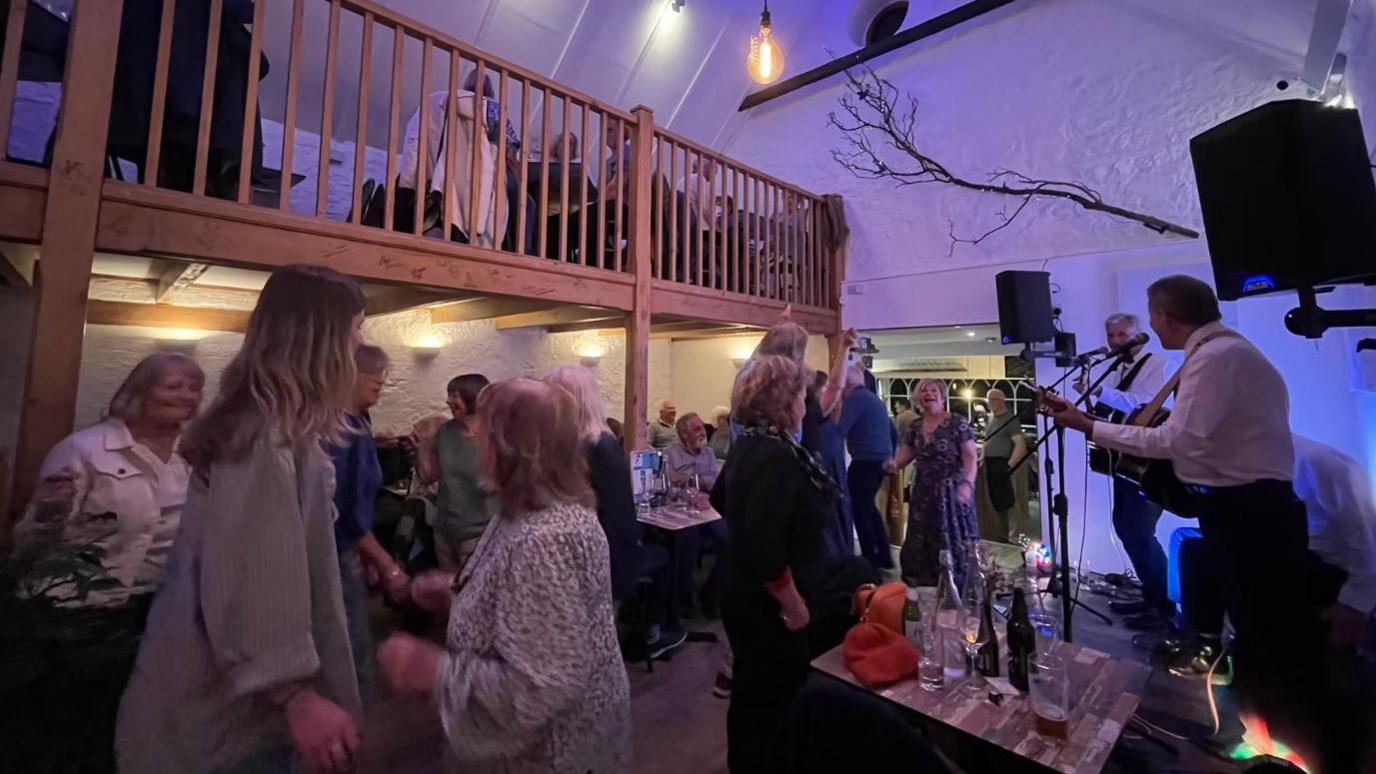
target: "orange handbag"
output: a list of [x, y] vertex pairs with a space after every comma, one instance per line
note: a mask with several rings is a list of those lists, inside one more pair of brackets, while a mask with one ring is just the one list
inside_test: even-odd
[[854, 596], [851, 613], [858, 616], [861, 622], [872, 622], [900, 635], [904, 634], [902, 618], [906, 587], [902, 582], [895, 581], [878, 586], [866, 584], [858, 588]]

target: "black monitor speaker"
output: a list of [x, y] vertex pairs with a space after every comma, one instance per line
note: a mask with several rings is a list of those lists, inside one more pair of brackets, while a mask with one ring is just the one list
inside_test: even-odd
[[1004, 344], [1051, 341], [1055, 334], [1050, 288], [1049, 273], [1038, 271], [1003, 271], [995, 276], [1001, 338]]
[[1312, 100], [1285, 100], [1262, 105], [1196, 136], [1189, 143], [1218, 297], [1226, 300], [1275, 291], [1376, 278], [1376, 188], [1357, 110], [1329, 107]]

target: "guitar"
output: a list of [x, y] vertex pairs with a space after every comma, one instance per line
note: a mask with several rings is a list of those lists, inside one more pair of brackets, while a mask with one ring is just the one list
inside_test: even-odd
[[[1128, 482], [1137, 487], [1149, 501], [1177, 515], [1192, 516], [1194, 497], [1175, 473], [1173, 463], [1166, 459], [1151, 459], [1112, 450], [1089, 441], [1091, 470]], [[1159, 400], [1137, 406], [1125, 419], [1124, 424], [1146, 427], [1158, 427], [1166, 421], [1170, 412], [1161, 407], [1168, 390], [1164, 390]], [[1052, 391], [1039, 390], [1037, 404], [1041, 413], [1050, 415], [1051, 411], [1069, 407], [1070, 403]], [[1173, 389], [1174, 383], [1167, 386]]]

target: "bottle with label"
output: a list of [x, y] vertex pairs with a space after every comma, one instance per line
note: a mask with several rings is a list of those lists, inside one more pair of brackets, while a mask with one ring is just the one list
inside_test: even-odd
[[1001, 672], [997, 635], [993, 620], [992, 602], [996, 589], [996, 578], [991, 574], [986, 580], [986, 592], [983, 599], [979, 639], [983, 644], [977, 653], [975, 667], [986, 677], [997, 677]]
[[905, 601], [902, 613], [904, 635], [908, 642], [920, 653], [925, 649], [922, 635], [923, 627], [919, 593], [916, 586], [907, 583], [905, 590]]
[[1016, 586], [1013, 592], [1013, 600], [1006, 631], [1006, 642], [1008, 650], [1008, 675], [1010, 683], [1020, 691], [1026, 693], [1029, 689], [1029, 679], [1030, 663], [1035, 651], [1035, 634], [1030, 620], [1024, 587]]
[[953, 556], [949, 550], [941, 550], [939, 556], [943, 572], [937, 586], [936, 619], [933, 627], [935, 638], [934, 648], [940, 656], [945, 679], [954, 683], [962, 679], [965, 672], [965, 659], [962, 634], [960, 628], [961, 597], [955, 580]]

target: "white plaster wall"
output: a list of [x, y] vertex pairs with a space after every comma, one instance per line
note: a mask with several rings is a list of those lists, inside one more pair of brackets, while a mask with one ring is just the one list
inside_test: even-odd
[[[729, 405], [731, 390], [738, 370], [733, 360], [740, 358], [749, 358], [763, 336], [753, 335], [675, 341], [672, 345], [672, 385], [671, 396], [680, 414], [695, 412], [707, 418], [715, 407]], [[827, 370], [828, 346], [825, 337], [813, 336], [809, 341], [806, 358], [809, 365], [818, 370]]]
[[[599, 348], [604, 355], [595, 368], [609, 417], [621, 418], [624, 405], [625, 371], [625, 338], [593, 332], [549, 334], [542, 329], [497, 330], [491, 321], [431, 325], [426, 311], [413, 311], [372, 318], [365, 323], [365, 338], [386, 350], [392, 362], [387, 387], [373, 414], [378, 433], [407, 433], [415, 421], [432, 414], [448, 414], [444, 403], [447, 381], [462, 373], [479, 371], [495, 381], [518, 376], [541, 376], [557, 365], [579, 363], [583, 352]], [[169, 341], [167, 331], [142, 327], [87, 325], [76, 422], [78, 428], [98, 421], [115, 389], [138, 360], [161, 349], [176, 349], [194, 357], [207, 373], [206, 401], [214, 397], [222, 370], [240, 349], [243, 336], [232, 333], [210, 333], [195, 341]], [[670, 341], [651, 341], [650, 362], [650, 408], [672, 394]], [[11, 387], [9, 370], [0, 379], [0, 409], [6, 409], [0, 427], [0, 443], [13, 436], [24, 369], [15, 369], [17, 381]], [[409, 346], [426, 332], [438, 336], [445, 344], [434, 354], [419, 354]], [[5, 299], [0, 296], [0, 310], [10, 311]]]
[[[1186, 3], [1085, 0], [1047, 0], [1013, 6], [976, 23], [878, 60], [877, 71], [919, 100], [918, 129], [920, 146], [955, 172], [976, 180], [1004, 167], [1042, 178], [1083, 181], [1101, 192], [1105, 200], [1194, 227], [1201, 224], [1187, 142], [1192, 135], [1281, 94], [1273, 88], [1279, 75], [1299, 70], [1300, 52], [1245, 46], [1177, 13]], [[840, 147], [839, 134], [826, 120], [842, 90], [840, 78], [833, 80], [754, 109], [724, 152], [811, 189], [844, 194], [852, 233], [847, 279], [855, 280], [1170, 243], [1142, 226], [1058, 204], [1032, 204], [1014, 225], [976, 246], [961, 245], [949, 256], [948, 223], [963, 235], [978, 234], [1000, 222], [996, 214], [1017, 202], [940, 186], [895, 187], [887, 182], [854, 179], [833, 162], [829, 150]], [[1259, 12], [1257, 0], [1209, 0], [1209, 13], [1241, 20]]]

